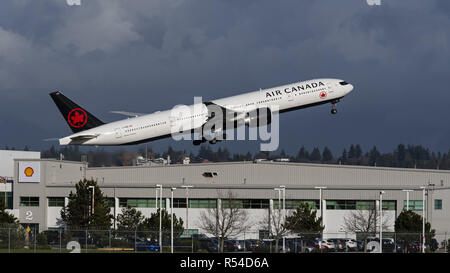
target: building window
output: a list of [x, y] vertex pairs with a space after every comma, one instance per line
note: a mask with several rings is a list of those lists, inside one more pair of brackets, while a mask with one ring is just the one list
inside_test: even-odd
[[217, 200], [215, 199], [189, 199], [189, 208], [217, 208]]
[[107, 198], [107, 202], [110, 208], [114, 208], [115, 206], [115, 198]]
[[442, 200], [440, 199], [435, 199], [434, 202], [434, 206], [435, 210], [441, 210], [442, 208]]
[[39, 205], [39, 197], [20, 197], [20, 206], [25, 206], [38, 207]]
[[[409, 210], [419, 210], [419, 211], [423, 210], [423, 201], [421, 200], [409, 200]], [[407, 208], [407, 203], [405, 199], [404, 202], [404, 208], [402, 209], [406, 210]]]
[[180, 238], [190, 238], [194, 235], [195, 235], [199, 234], [198, 229], [190, 229], [188, 230], [184, 229], [182, 235], [181, 234]]
[[[288, 209], [295, 209], [299, 207], [301, 203], [305, 204], [308, 204], [310, 208], [315, 209], [319, 208], [320, 202], [319, 200], [297, 200], [287, 199], [289, 200], [285, 200], [285, 208]], [[274, 200], [273, 203], [273, 209], [282, 209], [283, 207], [283, 202], [281, 199], [280, 204], [280, 206], [278, 206], [278, 200]]]
[[65, 205], [65, 198], [63, 197], [48, 197], [48, 206], [51, 207], [64, 207]]
[[[372, 210], [375, 206], [375, 201], [367, 200], [369, 201], [365, 201], [359, 200], [361, 201], [356, 201], [356, 209], [359, 210]], [[384, 208], [384, 205], [383, 206]]]
[[2, 202], [6, 207], [6, 209], [13, 209], [13, 196], [12, 192], [6, 192], [6, 202], [5, 199], [5, 194], [4, 192], [0, 192], [0, 202]]
[[222, 207], [225, 208], [230, 208], [230, 207], [234, 208], [255, 209], [264, 209], [269, 208], [269, 199], [235, 199], [231, 200], [227, 199], [226, 200], [222, 200]]
[[396, 201], [383, 200], [382, 203], [383, 210], [396, 210]]
[[259, 238], [260, 240], [269, 239], [270, 237], [270, 232], [267, 230], [259, 230]]
[[[119, 198], [119, 207], [126, 207], [128, 206], [136, 208], [156, 208], [156, 199], [154, 198]], [[162, 202], [162, 207], [165, 208], [165, 199], [163, 199]], [[159, 198], [158, 200], [158, 209], [159, 207]]]
[[[326, 200], [326, 209], [331, 210], [370, 210], [374, 208], [375, 206], [375, 201], [373, 200]], [[384, 200], [382, 203], [383, 210], [395, 210], [396, 208], [396, 201], [388, 200]]]
[[174, 198], [173, 201], [174, 202], [173, 207], [176, 208], [186, 208], [186, 199], [184, 198]]

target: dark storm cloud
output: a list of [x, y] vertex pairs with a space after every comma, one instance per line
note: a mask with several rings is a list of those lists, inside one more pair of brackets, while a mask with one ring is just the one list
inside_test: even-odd
[[[169, 108], [176, 104], [191, 104], [194, 96], [202, 96], [207, 100], [316, 77], [338, 77], [354, 83], [356, 90], [338, 104], [339, 115], [329, 115], [329, 105], [286, 114], [281, 117], [281, 147], [296, 153], [299, 145], [316, 146], [330, 145], [335, 150], [352, 143], [360, 143], [364, 146], [376, 145], [386, 150], [401, 142], [424, 145], [433, 149], [447, 150], [450, 131], [443, 123], [450, 95], [448, 89], [450, 17], [448, 1], [396, 0], [382, 0], [382, 6], [368, 6], [364, 0], [278, 1], [193, 1], [171, 0], [150, 1], [100, 0], [82, 1], [82, 6], [70, 7], [62, 0], [40, 1], [23, 0], [3, 2], [0, 11], [0, 88], [3, 102], [0, 114], [8, 119], [9, 135], [1, 137], [1, 144], [21, 146], [26, 144], [47, 146], [39, 139], [66, 135], [69, 131], [48, 96], [51, 91], [60, 90], [108, 122], [118, 117], [106, 113], [111, 110], [150, 112]], [[23, 133], [24, 127], [31, 128], [27, 141], [13, 136]], [[190, 144], [165, 141], [176, 146], [191, 148]], [[244, 146], [240, 143], [227, 145], [232, 151]]]

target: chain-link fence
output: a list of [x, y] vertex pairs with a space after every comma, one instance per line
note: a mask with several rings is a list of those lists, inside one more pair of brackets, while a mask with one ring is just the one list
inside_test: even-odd
[[279, 236], [258, 231], [249, 231], [227, 238], [213, 237], [202, 234], [196, 234], [188, 237], [184, 234], [171, 234], [170, 230], [163, 230], [161, 233], [157, 230], [69, 229], [65, 228], [48, 230], [40, 232], [15, 226], [9, 227], [0, 227], [0, 253], [46, 253], [113, 253], [117, 252], [144, 253], [215, 253], [219, 252], [256, 253], [331, 253], [339, 252], [396, 253], [448, 253], [450, 240], [445, 232], [426, 237], [424, 246], [422, 244], [422, 233], [382, 233], [382, 246], [380, 250], [379, 233], [358, 233], [354, 234], [336, 233], [302, 233]]

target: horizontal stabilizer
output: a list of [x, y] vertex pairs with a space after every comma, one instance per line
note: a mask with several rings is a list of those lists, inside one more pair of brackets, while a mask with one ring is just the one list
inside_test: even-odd
[[110, 113], [120, 114], [122, 115], [136, 117], [142, 116], [147, 114], [144, 113], [136, 113], [132, 112], [120, 111], [110, 111]]
[[48, 139], [43, 139], [43, 141], [57, 141], [61, 138], [46, 138]]

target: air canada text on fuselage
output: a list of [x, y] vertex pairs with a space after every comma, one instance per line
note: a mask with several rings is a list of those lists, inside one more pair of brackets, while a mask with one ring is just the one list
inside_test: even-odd
[[289, 93], [299, 91], [304, 91], [310, 89], [316, 88], [317, 87], [324, 86], [326, 85], [322, 82], [320, 81], [318, 82], [314, 82], [300, 85], [292, 86], [286, 88], [279, 90], [281, 89], [270, 91], [266, 91], [266, 98], [269, 97], [277, 96], [278, 95], [282, 95], [282, 92], [287, 93]]

